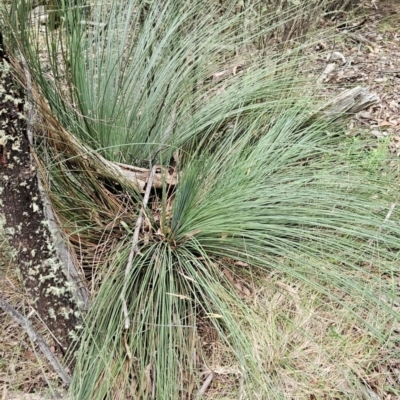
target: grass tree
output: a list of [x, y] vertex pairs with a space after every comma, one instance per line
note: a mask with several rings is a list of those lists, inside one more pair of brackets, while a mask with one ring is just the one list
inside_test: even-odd
[[245, 5], [205, 0], [191, 2], [170, 0], [145, 2], [133, 0], [91, 5], [91, 20], [82, 22], [79, 9], [62, 2], [63, 24], [59, 30], [40, 32], [20, 6], [15, 21], [29, 25], [20, 31], [16, 22], [11, 37], [26, 60], [33, 80], [32, 101], [41, 112], [36, 145], [47, 187], [62, 227], [78, 253], [93, 295], [82, 336], [75, 349], [76, 362], [70, 394], [76, 399], [170, 399], [202, 397], [229, 398], [362, 398], [374, 392], [399, 394], [383, 364], [399, 356], [395, 331], [399, 321], [397, 282], [400, 227], [395, 221], [398, 188], [384, 150], [371, 156], [363, 142], [345, 138], [345, 128], [336, 115], [324, 119], [319, 112], [324, 100], [306, 73], [312, 37], [305, 38], [285, 49], [271, 39], [280, 26], [296, 20], [303, 9], [295, 5], [278, 16], [255, 1]]

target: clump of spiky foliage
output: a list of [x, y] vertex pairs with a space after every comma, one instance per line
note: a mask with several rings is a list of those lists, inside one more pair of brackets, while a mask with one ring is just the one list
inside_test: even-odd
[[[398, 358], [394, 331], [399, 319], [395, 293], [400, 228], [387, 219], [390, 204], [397, 201], [396, 185], [378, 168], [365, 168], [343, 144], [343, 133], [339, 124], [310, 117], [320, 103], [311, 83], [300, 73], [307, 60], [298, 48], [282, 54], [259, 48], [268, 28], [252, 8], [225, 7], [208, 1], [187, 2], [167, 0], [160, 2], [124, 1], [92, 6], [93, 29], [76, 23], [80, 12], [64, 6], [64, 32], [47, 32], [43, 59], [35, 31], [26, 29], [17, 36], [42, 94], [49, 104], [41, 103], [47, 134], [42, 144], [51, 195], [60, 218], [81, 256], [96, 289], [78, 352], [71, 394], [76, 399], [166, 399], [193, 398], [205, 391], [210, 395], [249, 398], [364, 397], [371, 393], [396, 392], [395, 385], [370, 377], [385, 371], [381, 358]], [[145, 205], [142, 192], [122, 181], [95, 158], [97, 152], [111, 161], [151, 168], [158, 164], [173, 169], [178, 181], [152, 190]], [[138, 215], [143, 215], [138, 242], [134, 238]], [[278, 23], [285, 23], [297, 16], [286, 13]], [[214, 381], [209, 388], [203, 383], [212, 372]]]

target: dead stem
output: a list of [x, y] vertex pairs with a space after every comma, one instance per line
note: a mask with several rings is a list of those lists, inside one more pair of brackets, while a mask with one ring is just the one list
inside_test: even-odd
[[132, 240], [131, 250], [129, 256], [127, 265], [125, 271], [124, 283], [120, 298], [122, 302], [123, 310], [125, 318], [125, 329], [129, 329], [130, 325], [130, 321], [127, 307], [125, 295], [126, 293], [127, 279], [129, 275], [134, 257], [139, 251], [137, 244], [139, 240], [139, 234], [143, 219], [143, 215], [148, 202], [153, 181], [157, 166], [153, 166], [147, 184], [146, 190], [143, 201], [143, 204], [140, 210], [136, 223], [135, 229]]
[[40, 349], [43, 354], [47, 359], [55, 371], [62, 380], [65, 385], [69, 386], [71, 381], [71, 377], [64, 368], [59, 361], [54, 355], [44, 340], [33, 328], [29, 321], [10, 305], [7, 301], [0, 297], [0, 307], [14, 319], [26, 332], [29, 336], [32, 342], [37, 343]]

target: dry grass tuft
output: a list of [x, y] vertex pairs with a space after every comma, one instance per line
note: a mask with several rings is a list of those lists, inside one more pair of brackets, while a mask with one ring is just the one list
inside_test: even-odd
[[[251, 327], [241, 324], [240, 329], [253, 339], [253, 348], [261, 370], [270, 377], [271, 393], [281, 393], [284, 399], [333, 399], [362, 398], [397, 399], [398, 393], [387, 393], [386, 388], [400, 387], [400, 358], [393, 358], [394, 354], [399, 354], [400, 344], [398, 338], [399, 326], [390, 326], [377, 309], [364, 309], [364, 322], [356, 319], [352, 310], [363, 310], [363, 299], [350, 298], [346, 293], [337, 291], [336, 296], [341, 298], [341, 305], [331, 299], [311, 290], [309, 286], [294, 281], [281, 273], [274, 272], [269, 275], [259, 275], [251, 290], [252, 294], [245, 299], [253, 312], [254, 323]], [[232, 351], [209, 332], [204, 338], [203, 344], [207, 357], [205, 361], [206, 369], [204, 375], [211, 371], [214, 375], [213, 381], [206, 395], [206, 399], [231, 399], [242, 398], [262, 398], [261, 394], [246, 392], [242, 386], [241, 373]], [[379, 330], [385, 325], [387, 335], [379, 344], [366, 327], [365, 323]]]

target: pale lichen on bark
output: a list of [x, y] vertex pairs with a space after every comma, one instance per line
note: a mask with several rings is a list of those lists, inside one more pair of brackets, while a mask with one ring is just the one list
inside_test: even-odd
[[2, 46], [2, 38], [0, 33], [0, 171], [0, 226], [18, 266], [33, 307], [53, 334], [60, 349], [65, 352], [71, 344], [81, 326], [81, 317], [77, 303], [74, 297], [71, 283], [67, 279], [62, 263], [57, 254], [53, 239], [43, 207], [36, 169], [32, 162], [30, 146], [27, 133], [27, 125], [23, 107], [24, 103], [22, 93], [13, 77], [11, 66]]

